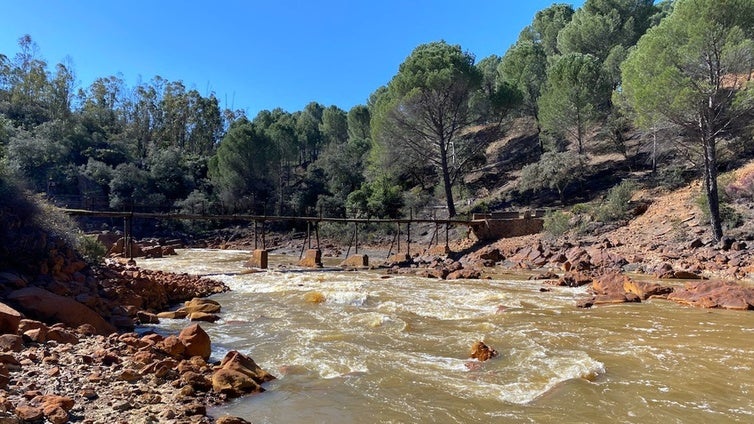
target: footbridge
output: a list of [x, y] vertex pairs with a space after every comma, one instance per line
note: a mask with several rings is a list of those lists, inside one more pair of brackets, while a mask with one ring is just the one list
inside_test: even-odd
[[256, 215], [233, 214], [229, 215], [103, 211], [76, 209], [60, 209], [67, 215], [81, 217], [108, 218], [124, 219], [124, 235], [126, 250], [125, 255], [133, 259], [131, 249], [132, 237], [132, 224], [134, 219], [244, 221], [253, 223], [254, 245], [254, 255], [250, 265], [267, 268], [267, 248], [266, 237], [268, 222], [306, 222], [307, 230], [300, 257], [306, 252], [307, 258], [315, 255], [310, 262], [321, 266], [319, 227], [321, 223], [340, 223], [354, 226], [346, 255], [348, 259], [352, 247], [358, 256], [359, 244], [359, 227], [370, 224], [379, 224], [394, 225], [396, 230], [388, 252], [388, 258], [392, 254], [394, 246], [398, 253], [402, 252], [401, 239], [405, 235], [404, 245], [407, 253], [411, 251], [412, 238], [411, 225], [426, 224], [435, 227], [427, 249], [437, 246], [444, 241], [445, 251], [449, 251], [449, 231], [451, 226], [466, 226], [478, 240], [491, 240], [537, 233], [542, 231], [544, 210], [529, 211], [499, 212], [481, 214], [473, 214], [470, 219], [447, 219], [414, 217], [412, 212], [408, 218], [383, 219], [361, 218], [339, 218], [318, 216], [313, 217]]

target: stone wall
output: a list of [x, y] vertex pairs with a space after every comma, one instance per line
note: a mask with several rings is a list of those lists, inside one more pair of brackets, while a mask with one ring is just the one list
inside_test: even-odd
[[505, 238], [534, 234], [541, 232], [543, 228], [543, 219], [537, 218], [520, 218], [516, 219], [496, 219], [478, 220], [472, 221], [471, 227], [473, 236], [480, 240], [495, 240]]

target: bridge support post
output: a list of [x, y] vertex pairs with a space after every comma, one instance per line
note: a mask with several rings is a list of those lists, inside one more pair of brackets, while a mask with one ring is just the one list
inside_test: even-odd
[[407, 244], [407, 254], [410, 258], [411, 252], [410, 253], [411, 244], [411, 222], [413, 218], [413, 209], [411, 209], [410, 212], [409, 220], [407, 224], [407, 240], [406, 238]]
[[244, 265], [251, 267], [263, 269], [268, 269], [268, 251], [264, 249], [255, 249], [252, 254], [252, 256], [248, 262]]
[[319, 268], [323, 267], [321, 249], [308, 249], [305, 254], [303, 258], [299, 262], [299, 266], [313, 268]]

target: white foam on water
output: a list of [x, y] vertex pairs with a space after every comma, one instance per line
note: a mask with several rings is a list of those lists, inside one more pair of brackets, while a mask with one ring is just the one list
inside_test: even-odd
[[368, 298], [367, 293], [350, 291], [331, 291], [324, 291], [325, 301], [326, 304], [357, 306], [362, 306], [367, 302]]
[[368, 312], [351, 316], [344, 321], [355, 330], [360, 331], [378, 331], [378, 330], [394, 332], [402, 332], [407, 328], [407, 323], [403, 320], [397, 317], [376, 312]]

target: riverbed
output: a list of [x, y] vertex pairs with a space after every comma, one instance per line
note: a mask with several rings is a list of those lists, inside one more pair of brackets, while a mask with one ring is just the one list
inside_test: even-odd
[[[212, 359], [219, 360], [229, 350], [242, 351], [279, 378], [265, 385], [265, 393], [238, 399], [212, 411], [212, 415], [232, 414], [256, 423], [470, 423], [474, 422], [549, 423], [603, 422], [608, 423], [665, 423], [754, 422], [754, 313], [690, 308], [661, 300], [582, 309], [574, 307], [586, 289], [547, 287], [550, 291], [541, 293], [542, 283], [492, 274], [492, 279], [448, 281], [388, 275], [383, 271], [331, 271], [301, 270], [292, 265], [299, 257], [270, 256], [270, 271], [251, 273], [242, 265], [251, 256], [248, 251], [181, 250], [177, 256], [139, 261], [140, 267], [211, 276], [226, 283], [233, 291], [211, 297], [223, 305], [222, 320], [201, 324], [213, 341]], [[501, 352], [499, 356], [483, 363], [468, 358], [471, 345], [479, 340]], [[163, 320], [155, 330], [174, 333], [187, 325], [185, 320]]]

